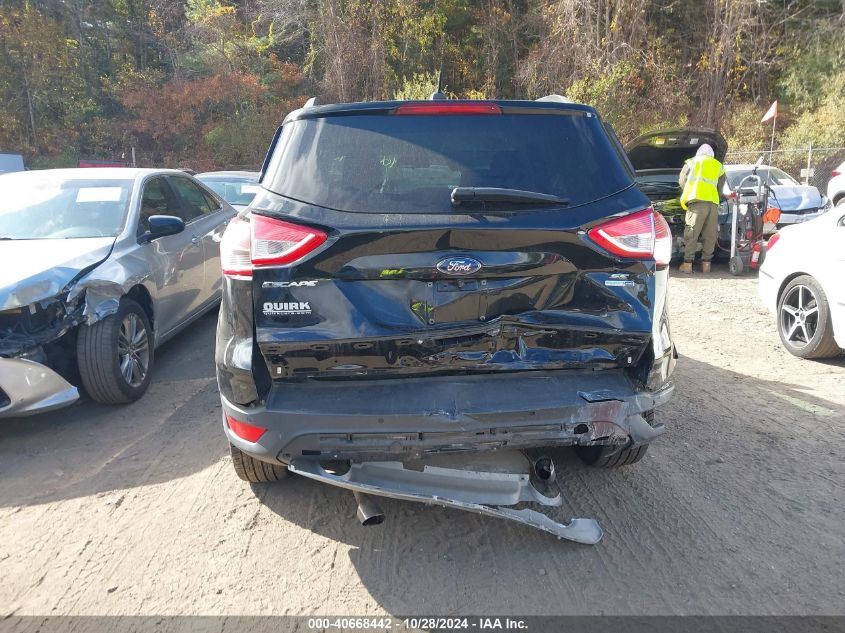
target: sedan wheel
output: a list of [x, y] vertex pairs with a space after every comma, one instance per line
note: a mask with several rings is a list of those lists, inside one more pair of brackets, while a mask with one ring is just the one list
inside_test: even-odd
[[149, 386], [154, 357], [153, 333], [147, 313], [136, 301], [123, 297], [117, 312], [91, 325], [80, 325], [77, 341], [77, 354], [78, 366], [83, 385], [91, 398], [101, 403], [114, 404], [131, 402], [141, 397]]
[[135, 313], [130, 313], [122, 320], [118, 336], [118, 351], [121, 373], [130, 387], [138, 387], [144, 382], [149, 368], [149, 338], [146, 328]]
[[782, 292], [778, 306], [778, 329], [783, 344], [792, 354], [804, 358], [824, 358], [838, 355], [841, 351], [836, 344], [833, 335], [829, 306], [824, 291], [812, 276], [802, 275], [791, 281]]

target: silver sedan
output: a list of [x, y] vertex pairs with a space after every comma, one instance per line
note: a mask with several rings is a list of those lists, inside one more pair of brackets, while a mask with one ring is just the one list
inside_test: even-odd
[[0, 306], [0, 417], [29, 414], [64, 406], [77, 400], [79, 385], [97, 402], [126, 403], [141, 397], [149, 385], [155, 349], [219, 302], [221, 291], [219, 240], [235, 209], [194, 178], [178, 170], [97, 168], [22, 172], [0, 176]]

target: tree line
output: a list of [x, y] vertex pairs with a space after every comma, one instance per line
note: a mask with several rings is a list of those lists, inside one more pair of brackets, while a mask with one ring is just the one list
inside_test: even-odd
[[428, 97], [440, 73], [447, 94], [461, 98], [536, 98], [554, 92], [597, 107], [624, 140], [663, 126], [700, 125], [723, 129], [733, 146], [754, 149], [767, 146], [769, 129], [758, 121], [772, 100], [780, 99], [780, 146], [845, 146], [845, 0], [397, 0], [0, 0], [0, 152], [23, 152], [30, 166], [69, 166], [80, 158], [127, 159], [134, 147], [139, 165], [167, 165], [203, 169], [260, 164], [271, 134], [286, 113], [314, 95], [322, 102]]

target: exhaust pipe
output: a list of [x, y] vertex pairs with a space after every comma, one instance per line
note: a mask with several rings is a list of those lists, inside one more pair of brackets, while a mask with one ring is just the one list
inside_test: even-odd
[[357, 511], [357, 518], [363, 526], [367, 526], [378, 525], [384, 522], [385, 518], [385, 514], [379, 505], [373, 497], [360, 492], [356, 490], [352, 491], [358, 506]]
[[533, 473], [538, 480], [548, 483], [556, 481], [556, 474], [553, 460], [547, 456], [541, 456], [533, 462], [532, 466]]

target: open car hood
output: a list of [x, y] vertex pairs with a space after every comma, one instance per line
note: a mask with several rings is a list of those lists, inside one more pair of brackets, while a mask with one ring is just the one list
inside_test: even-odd
[[656, 169], [681, 171], [685, 160], [694, 156], [699, 147], [707, 143], [713, 147], [716, 159], [723, 163], [728, 147], [727, 141], [718, 131], [707, 128], [678, 128], [648, 133], [638, 137], [626, 145], [625, 149], [636, 171], [652, 170]]

